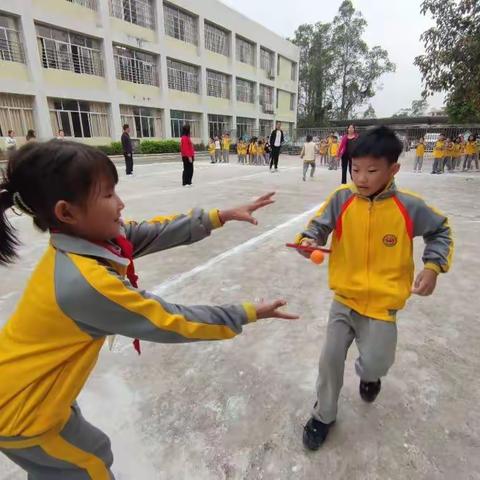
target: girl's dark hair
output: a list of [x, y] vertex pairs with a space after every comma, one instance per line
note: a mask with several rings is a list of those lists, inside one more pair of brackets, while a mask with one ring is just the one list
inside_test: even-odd
[[190, 136], [190, 125], [188, 124], [184, 124], [182, 128], [182, 136]]
[[471, 138], [474, 142], [476, 139], [476, 138], [474, 134], [470, 134], [468, 138], [468, 141], [471, 141]]
[[61, 200], [83, 205], [102, 179], [107, 178], [115, 184], [118, 182], [118, 173], [113, 163], [101, 150], [76, 142], [51, 140], [47, 142], [31, 142], [12, 153], [0, 184], [0, 264], [7, 264], [13, 262], [19, 242], [15, 232], [6, 215], [7, 210], [13, 207], [25, 214], [32, 216], [35, 225], [42, 231], [62, 226], [54, 214], [54, 206]]
[[27, 131], [26, 139], [28, 140], [32, 138], [36, 138], [35, 133], [36, 132], [32, 129], [31, 129]]
[[306, 141], [309, 142], [311, 142], [313, 139], [312, 135], [307, 135], [306, 137]]

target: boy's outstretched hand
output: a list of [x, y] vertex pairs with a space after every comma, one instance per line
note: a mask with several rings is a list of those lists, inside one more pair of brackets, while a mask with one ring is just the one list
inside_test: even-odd
[[249, 204], [226, 210], [221, 210], [219, 213], [220, 219], [223, 224], [229, 221], [233, 220], [247, 222], [257, 225], [258, 221], [252, 215], [252, 213], [259, 209], [274, 203], [274, 200], [271, 198], [275, 195], [275, 191], [267, 194], [260, 197], [253, 202]]
[[436, 286], [437, 278], [438, 274], [434, 271], [429, 269], [423, 269], [418, 275], [415, 280], [414, 285], [412, 289], [412, 293], [422, 296], [428, 296], [432, 294]]
[[295, 320], [299, 318], [299, 315], [292, 314], [278, 310], [288, 304], [283, 300], [278, 300], [271, 303], [269, 303], [262, 301], [258, 304], [255, 305], [257, 314], [257, 319], [272, 318], [276, 318], [290, 320]]

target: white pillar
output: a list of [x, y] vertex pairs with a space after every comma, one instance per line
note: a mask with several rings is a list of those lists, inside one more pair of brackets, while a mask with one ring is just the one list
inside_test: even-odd
[[34, 117], [36, 134], [38, 139], [43, 140], [47, 140], [58, 132], [53, 132], [51, 123], [46, 92], [42, 87], [43, 67], [40, 58], [39, 51], [37, 45], [36, 31], [32, 14], [31, 9], [25, 9], [20, 19], [21, 23], [21, 30], [23, 33], [23, 44], [27, 66], [30, 77], [35, 89], [34, 105]]

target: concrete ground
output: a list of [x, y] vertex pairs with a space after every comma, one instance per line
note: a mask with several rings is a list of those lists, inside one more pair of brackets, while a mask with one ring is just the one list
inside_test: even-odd
[[[411, 156], [403, 157], [397, 184], [420, 193], [450, 216], [457, 244], [452, 272], [440, 278], [436, 293], [430, 298], [412, 298], [400, 316], [397, 361], [384, 381], [378, 401], [370, 406], [361, 402], [353, 366], [357, 351], [353, 345], [348, 355], [338, 420], [325, 446], [316, 453], [307, 453], [301, 445], [302, 428], [313, 405], [317, 363], [332, 295], [327, 286], [327, 266], [316, 266], [284, 247], [304, 225], [311, 213], [339, 183], [339, 173], [320, 168], [314, 180], [302, 183], [299, 158], [282, 156], [280, 174], [270, 174], [265, 167], [230, 165], [197, 164], [192, 190], [180, 187], [180, 163], [139, 165], [134, 178], [121, 177], [118, 189], [127, 205], [125, 218], [148, 218], [157, 214], [187, 211], [192, 207], [232, 207], [273, 189], [277, 192], [277, 203], [258, 214], [259, 226], [232, 223], [200, 243], [168, 251], [137, 261], [142, 286], [178, 303], [223, 303], [262, 298], [287, 298], [290, 311], [301, 313], [301, 321], [268, 320], [246, 327], [244, 333], [232, 341], [178, 345], [143, 344], [143, 356], [137, 357], [128, 339], [120, 338], [113, 352], [103, 350], [95, 370], [78, 400], [86, 417], [110, 435], [115, 456], [114, 471], [118, 479], [152, 480], [365, 479], [480, 479], [480, 355], [479, 243], [480, 233], [480, 174], [475, 172], [437, 175], [411, 173]], [[25, 243], [20, 261], [8, 270], [1, 269], [0, 300], [0, 324], [7, 320], [48, 238], [34, 231], [27, 217], [13, 218]], [[26, 476], [0, 456], [0, 480], [15, 480]], [[422, 239], [415, 240], [417, 267], [421, 268]]]

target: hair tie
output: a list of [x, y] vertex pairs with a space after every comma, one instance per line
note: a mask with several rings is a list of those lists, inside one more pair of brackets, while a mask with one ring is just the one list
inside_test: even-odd
[[12, 197], [14, 206], [26, 214], [31, 216], [34, 217], [35, 215], [34, 211], [28, 206], [22, 198], [19, 192], [15, 192]]

